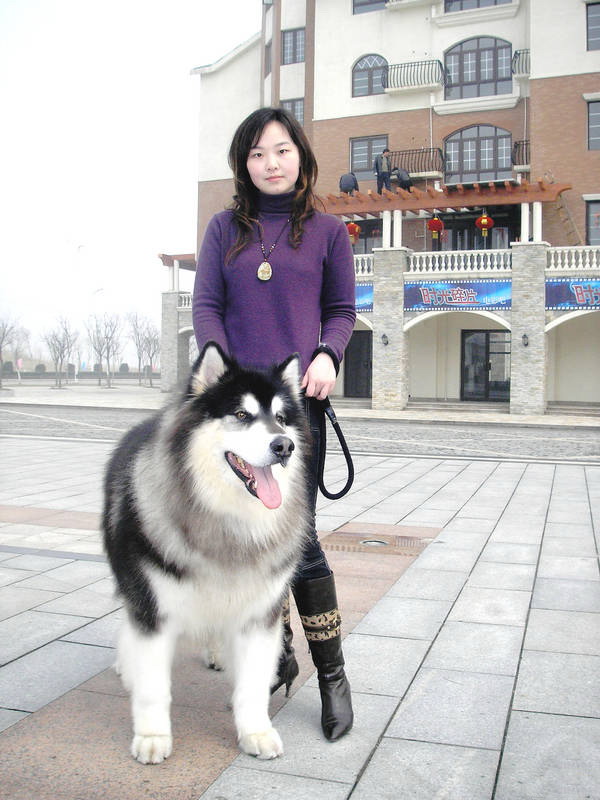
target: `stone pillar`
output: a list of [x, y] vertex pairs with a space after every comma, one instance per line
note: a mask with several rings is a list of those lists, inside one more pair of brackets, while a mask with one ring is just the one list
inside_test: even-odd
[[406, 349], [406, 337], [403, 331], [404, 274], [408, 265], [408, 260], [412, 251], [406, 248], [378, 249], [373, 250], [374, 260], [373, 341], [372, 409], [382, 409], [401, 410], [406, 407], [408, 399], [408, 361]]
[[545, 281], [549, 244], [545, 242], [521, 242], [512, 244], [511, 364], [510, 414], [544, 414], [546, 409], [546, 345], [545, 322]]
[[542, 203], [536, 200], [533, 204], [533, 242], [542, 242], [543, 237], [542, 232]]
[[171, 391], [178, 385], [178, 332], [179, 328], [178, 309], [179, 292], [169, 291], [162, 294], [161, 354], [161, 391], [166, 392]]
[[387, 249], [391, 247], [391, 212], [387, 210], [382, 212], [382, 245], [383, 249]]
[[395, 209], [393, 212], [393, 247], [396, 248], [402, 247], [402, 234], [403, 212], [399, 209]]
[[521, 221], [520, 242], [528, 242], [529, 238], [530, 227], [529, 212], [529, 203], [521, 203]]

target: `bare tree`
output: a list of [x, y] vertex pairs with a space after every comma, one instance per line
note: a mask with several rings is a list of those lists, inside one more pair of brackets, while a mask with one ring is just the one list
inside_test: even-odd
[[24, 355], [30, 355], [30, 333], [24, 328], [18, 327], [15, 333], [12, 343], [12, 349], [13, 359], [19, 383], [21, 380], [21, 363]]
[[101, 386], [102, 370], [102, 365], [106, 349], [106, 341], [104, 331], [103, 319], [96, 314], [89, 318], [85, 324], [89, 342], [94, 356], [94, 363], [100, 365], [100, 371], [98, 377], [98, 385]]
[[145, 317], [141, 317], [137, 312], [132, 312], [127, 317], [130, 327], [130, 337], [134, 345], [136, 351], [138, 362], [138, 382], [140, 386], [142, 382], [142, 366], [144, 354], [146, 328], [149, 322]]
[[17, 329], [17, 323], [8, 318], [0, 319], [0, 390], [2, 387], [2, 379], [4, 363], [3, 356], [3, 350], [13, 342]]
[[145, 327], [144, 344], [144, 353], [148, 362], [148, 375], [150, 388], [153, 386], [152, 379], [152, 374], [160, 349], [160, 332], [156, 325], [148, 320]]
[[62, 372], [65, 365], [68, 361], [74, 349], [78, 336], [77, 332], [72, 330], [69, 321], [65, 318], [59, 318], [58, 323], [56, 328], [42, 336], [48, 348], [55, 367], [55, 383], [58, 388], [62, 388]]
[[110, 388], [112, 384], [111, 378], [115, 359], [117, 358], [121, 348], [120, 340], [122, 327], [119, 315], [105, 314], [101, 316], [95, 315], [89, 318], [86, 327], [89, 341], [93, 351], [96, 363], [100, 364], [100, 374], [98, 378], [98, 386], [101, 382], [102, 362], [106, 361], [106, 385]]

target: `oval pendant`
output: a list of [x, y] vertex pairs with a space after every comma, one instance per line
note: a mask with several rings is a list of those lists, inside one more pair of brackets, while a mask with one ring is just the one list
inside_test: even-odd
[[264, 281], [268, 281], [272, 276], [272, 269], [270, 263], [267, 261], [263, 261], [260, 265], [257, 271], [257, 276], [259, 280]]

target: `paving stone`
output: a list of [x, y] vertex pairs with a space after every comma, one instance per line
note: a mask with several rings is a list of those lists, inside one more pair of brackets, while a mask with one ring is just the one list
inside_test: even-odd
[[595, 656], [564, 653], [550, 653], [525, 650], [522, 656], [513, 706], [514, 709], [577, 716], [600, 717], [600, 656]]
[[[370, 693], [393, 696], [399, 698], [403, 696], [425, 656], [429, 645], [429, 641], [363, 635], [351, 633], [344, 640], [344, 655], [346, 663], [345, 667], [353, 692]], [[308, 685], [318, 686], [316, 673], [308, 680]]]
[[[318, 689], [305, 685], [296, 692], [291, 703], [286, 704], [274, 717], [274, 724], [282, 738], [286, 754], [284, 759], [265, 761], [251, 760], [252, 768], [269, 773], [282, 773], [308, 778], [352, 784], [368, 759], [389, 721], [397, 705], [397, 698], [353, 692], [354, 726], [350, 732], [335, 743], [335, 757], [331, 751], [331, 745], [325, 740], [320, 727], [320, 698]], [[233, 765], [241, 767], [240, 760], [248, 761], [248, 756], [240, 756]]]
[[81, 626], [83, 621], [81, 617], [47, 613], [35, 609], [35, 611], [27, 611], [0, 622], [0, 664], [5, 664]]
[[50, 557], [32, 554], [22, 554], [24, 555], [12, 556], [9, 562], [3, 565], [15, 569], [29, 570], [39, 572], [54, 569], [65, 564], [70, 563], [73, 559], [60, 558]]
[[0, 708], [0, 731], [5, 730], [30, 715], [27, 712], [15, 711], [8, 709]]
[[419, 568], [462, 572], [469, 571], [475, 563], [480, 552], [480, 548], [476, 547], [470, 550], [457, 549], [448, 544], [440, 543], [438, 545], [437, 540], [431, 544], [427, 548], [419, 557]]
[[545, 578], [579, 579], [582, 580], [600, 580], [600, 575], [598, 571], [598, 562], [596, 558], [584, 558], [552, 556], [541, 555], [538, 570], [538, 577]]
[[509, 590], [493, 589], [465, 586], [449, 615], [449, 620], [518, 626], [525, 626], [531, 593], [517, 590]]
[[251, 768], [231, 767], [224, 771], [214, 783], [200, 796], [201, 800], [265, 800], [265, 798], [286, 798], [286, 800], [303, 800], [316, 794], [328, 800], [345, 800], [352, 789], [351, 785], [284, 774], [264, 773]]
[[424, 663], [424, 667], [451, 670], [516, 676], [523, 637], [523, 627], [447, 621], [443, 626]]
[[10, 585], [5, 587], [0, 588], [0, 620], [3, 620], [22, 612], [35, 607], [60, 596], [60, 593], [20, 587], [14, 585]]
[[379, 636], [400, 637], [431, 640], [435, 637], [451, 606], [451, 602], [431, 600], [424, 600], [407, 598], [383, 597], [355, 628], [353, 632]]
[[[116, 647], [119, 629], [124, 615], [122, 611], [118, 610], [102, 618], [89, 623], [60, 638], [64, 641], [77, 642], [83, 644], [89, 644], [107, 647]], [[83, 621], [79, 618], [79, 625]]]
[[122, 600], [112, 595], [107, 595], [102, 592], [96, 592], [87, 588], [83, 588], [65, 594], [39, 606], [39, 610], [61, 614], [69, 614], [95, 618], [103, 616], [119, 608], [122, 604]]
[[9, 568], [4, 562], [0, 567], [0, 587], [18, 583], [18, 582], [35, 574], [35, 572], [26, 570]]
[[600, 655], [600, 614], [575, 611], [561, 611], [542, 609], [531, 609], [524, 645], [526, 649], [552, 652], [575, 653], [591, 655]]
[[404, 597], [435, 600], [446, 600], [451, 601], [455, 600], [462, 588], [467, 577], [467, 573], [421, 568], [420, 560], [416, 560], [390, 589], [387, 594], [390, 597]]
[[114, 651], [110, 649], [62, 642], [53, 642], [8, 664], [0, 669], [0, 706], [23, 711], [35, 711], [114, 663]]
[[539, 549], [536, 545], [499, 542], [491, 541], [485, 548], [481, 554], [480, 560], [484, 562], [514, 563], [521, 564], [536, 564], [538, 559]]
[[593, 533], [580, 536], [565, 537], [559, 536], [551, 536], [545, 535], [542, 550], [542, 555], [546, 557], [562, 556], [573, 557], [596, 557], [596, 545], [594, 539]]
[[408, 741], [393, 739], [385, 737], [379, 746], [352, 795], [353, 800], [430, 800], [437, 797], [446, 800], [487, 800], [492, 794], [499, 753], [493, 751], [416, 741]]
[[495, 800], [589, 800], [598, 800], [600, 781], [600, 719], [594, 719], [515, 711], [511, 715], [496, 793]]
[[532, 601], [532, 608], [541, 608], [558, 610], [600, 612], [600, 582], [578, 580], [537, 578], [535, 585]]
[[508, 589], [531, 591], [534, 583], [535, 573], [535, 564], [511, 564], [479, 561], [475, 566], [469, 578], [467, 585], [473, 587]]
[[501, 746], [514, 683], [514, 678], [507, 676], [422, 668], [391, 722], [386, 734], [391, 737], [499, 750]]
[[466, 517], [459, 514], [455, 517], [445, 526], [444, 531], [449, 533], [454, 532], [470, 532], [478, 534], [490, 534], [493, 530], [496, 523], [492, 520]]

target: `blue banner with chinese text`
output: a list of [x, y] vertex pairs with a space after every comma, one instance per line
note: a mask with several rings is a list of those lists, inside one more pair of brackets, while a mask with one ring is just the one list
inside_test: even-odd
[[494, 309], [498, 310], [511, 308], [511, 281], [503, 280], [482, 280], [478, 281], [422, 281], [404, 284], [404, 311], [466, 310], [473, 309]]

